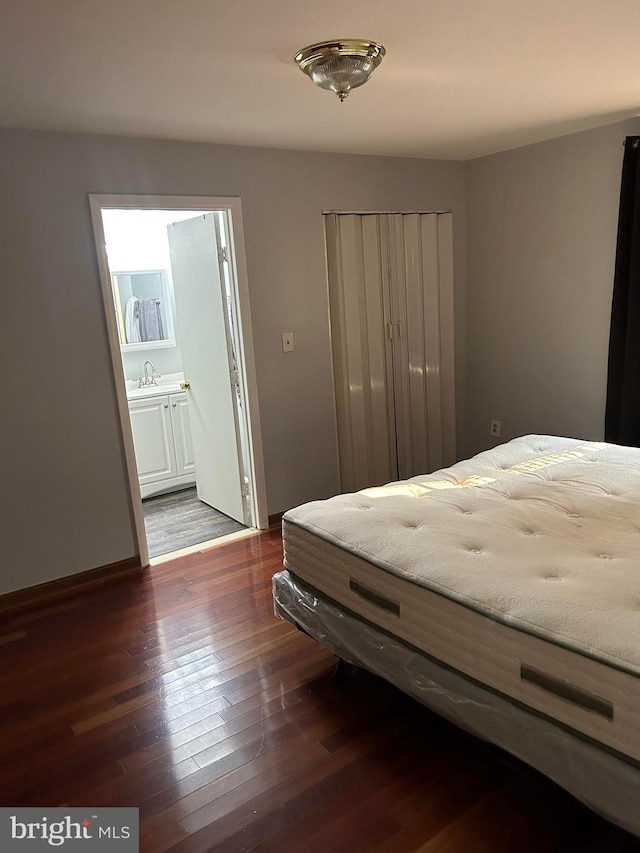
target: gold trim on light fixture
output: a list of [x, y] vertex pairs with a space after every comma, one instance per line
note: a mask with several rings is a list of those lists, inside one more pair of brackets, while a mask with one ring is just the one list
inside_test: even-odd
[[330, 41], [312, 44], [300, 50], [295, 57], [295, 62], [306, 75], [318, 86], [333, 91], [342, 102], [347, 97], [352, 88], [356, 88], [364, 84], [381, 62], [386, 52], [385, 47], [379, 43], [364, 39], [336, 39]]

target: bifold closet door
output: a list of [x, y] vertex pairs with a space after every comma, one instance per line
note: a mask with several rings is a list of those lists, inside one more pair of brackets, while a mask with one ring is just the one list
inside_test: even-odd
[[405, 479], [438, 469], [455, 461], [455, 411], [454, 396], [452, 214], [417, 214], [396, 214], [390, 217], [391, 251], [391, 312], [393, 320], [393, 365], [398, 463], [398, 478]]
[[388, 216], [327, 214], [325, 218], [328, 270], [330, 313], [341, 483], [342, 492], [353, 491], [397, 479], [397, 465], [391, 343], [386, 331], [390, 328], [389, 259]]
[[331, 330], [342, 492], [348, 492], [425, 473], [455, 462], [455, 443], [452, 226], [452, 214], [326, 214], [325, 218]]

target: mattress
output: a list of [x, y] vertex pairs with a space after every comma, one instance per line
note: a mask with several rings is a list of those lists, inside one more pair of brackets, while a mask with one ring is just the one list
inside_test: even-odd
[[640, 763], [640, 450], [549, 436], [525, 436], [434, 474], [305, 505], [287, 513], [283, 521], [285, 568], [341, 606], [457, 672], [630, 761]]
[[299, 627], [343, 660], [381, 676], [430, 709], [461, 728], [500, 747], [549, 777], [586, 805], [625, 829], [640, 837], [640, 813], [637, 807], [637, 793], [640, 787], [640, 768], [593, 743], [574, 735], [563, 727], [446, 667], [335, 603], [284, 569], [273, 577], [274, 610], [277, 616]]

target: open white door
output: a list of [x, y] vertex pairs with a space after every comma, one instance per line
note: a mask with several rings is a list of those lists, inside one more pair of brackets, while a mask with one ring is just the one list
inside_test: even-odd
[[199, 499], [243, 524], [251, 523], [246, 517], [246, 502], [243, 496], [244, 477], [241, 465], [241, 446], [229, 341], [229, 316], [220, 273], [214, 213], [209, 213], [167, 226], [175, 294], [178, 333], [186, 379], [196, 475], [197, 492]]

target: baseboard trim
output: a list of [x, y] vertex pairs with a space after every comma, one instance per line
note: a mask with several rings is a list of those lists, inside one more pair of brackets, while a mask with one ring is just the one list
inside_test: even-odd
[[143, 571], [139, 555], [106, 565], [16, 591], [0, 595], [0, 615], [4, 616], [28, 609], [49, 605], [88, 589], [105, 584], [128, 575], [139, 573]]
[[269, 529], [270, 528], [278, 526], [281, 526], [281, 523], [284, 512], [280, 512], [268, 516]]

